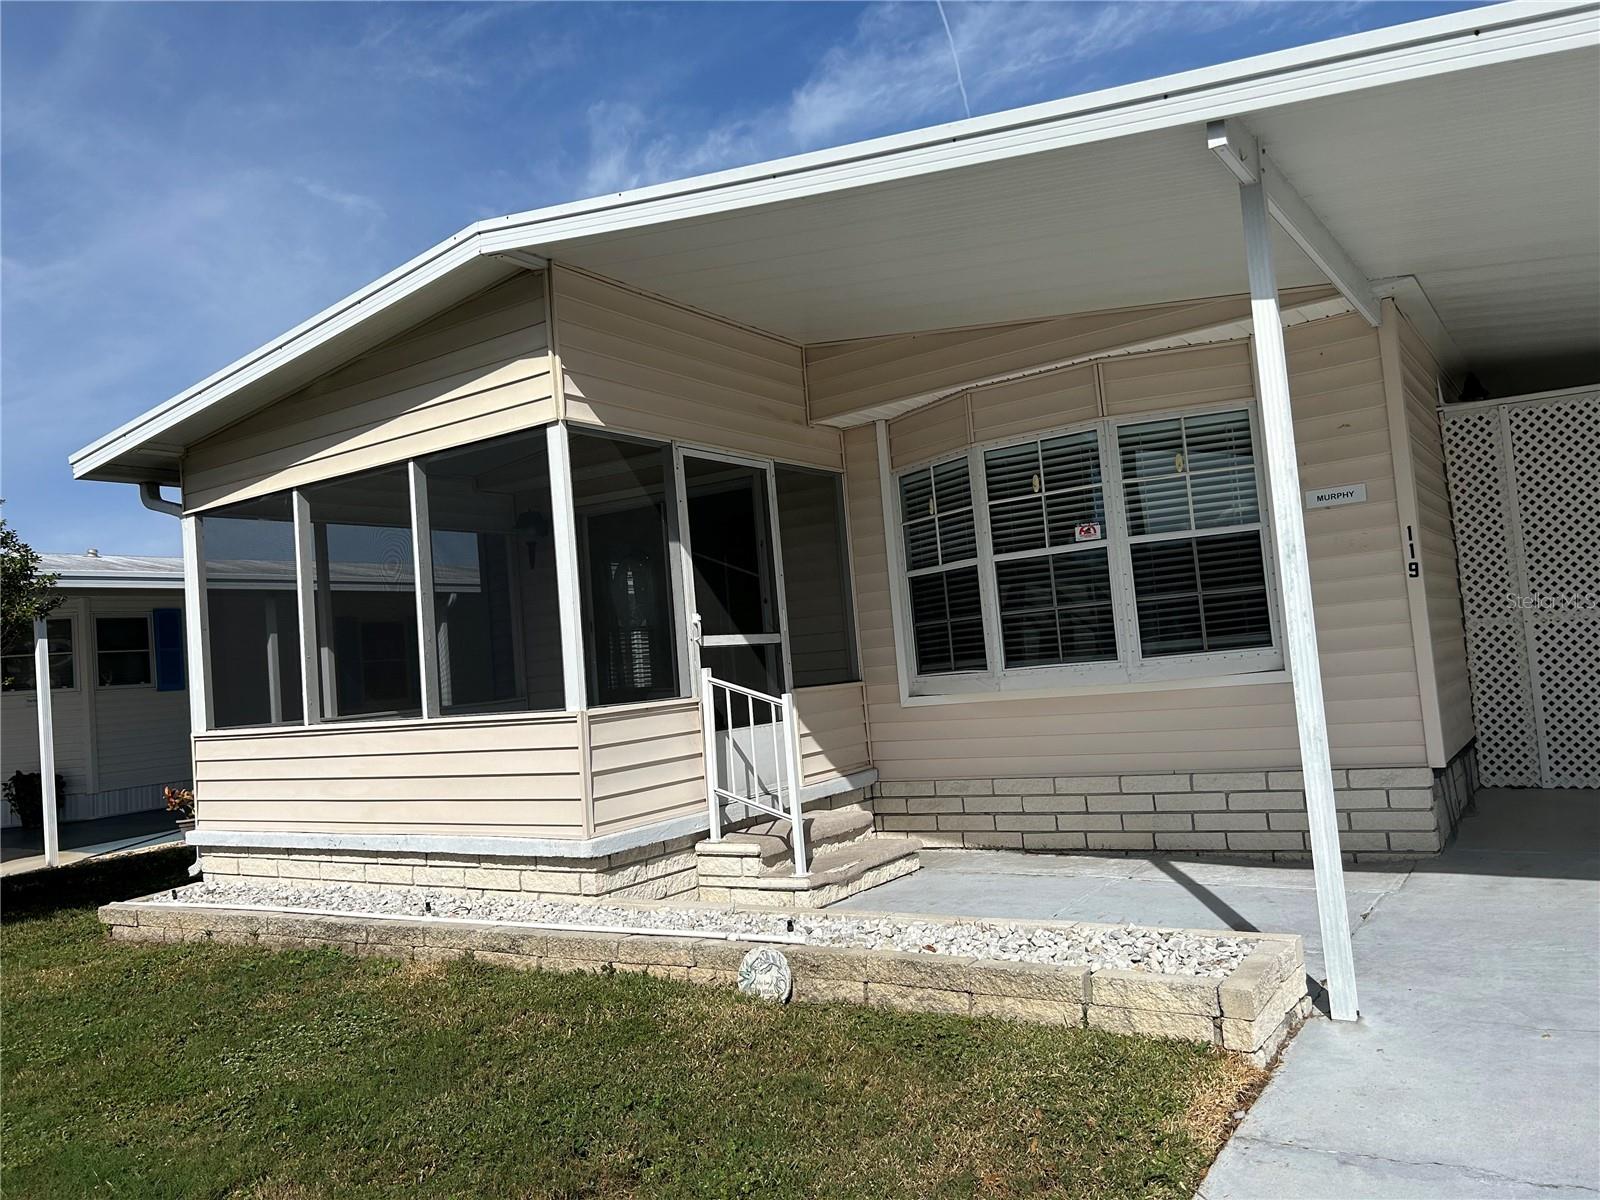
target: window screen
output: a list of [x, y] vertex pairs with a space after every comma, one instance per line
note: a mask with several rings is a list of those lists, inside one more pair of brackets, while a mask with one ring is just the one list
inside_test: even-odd
[[208, 621], [208, 650], [214, 726], [222, 728], [267, 724], [298, 723], [302, 718], [301, 649], [298, 622], [294, 529], [290, 494], [285, 492], [213, 510], [200, 517], [204, 541], [203, 565]]
[[322, 660], [324, 718], [331, 719], [364, 716], [420, 716], [421, 694], [414, 568], [411, 541], [411, 512], [407, 468], [401, 464], [305, 488], [315, 543], [316, 628]]
[[786, 584], [787, 619], [795, 687], [817, 686], [857, 680], [855, 643], [842, 482], [838, 475], [779, 465], [775, 471], [779, 530]]
[[547, 430], [541, 428], [420, 459], [426, 479], [434, 598], [433, 618], [441, 708], [445, 714], [560, 709], [565, 704]]

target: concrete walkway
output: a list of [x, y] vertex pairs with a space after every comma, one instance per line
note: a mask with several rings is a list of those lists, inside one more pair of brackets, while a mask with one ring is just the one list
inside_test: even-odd
[[[182, 842], [182, 833], [177, 829], [174, 815], [164, 810], [153, 810], [85, 821], [65, 822], [59, 828], [60, 849], [59, 861], [62, 866], [108, 854]], [[45, 869], [45, 861], [42, 849], [42, 830], [7, 827], [0, 834], [0, 876], [10, 876]]]
[[[1414, 866], [1346, 873], [1363, 1018], [1357, 1025], [1313, 1019], [1290, 1046], [1271, 1084], [1220, 1155], [1200, 1193], [1204, 1200], [1372, 1200], [1600, 1197], [1600, 793], [1595, 792], [1480, 792], [1477, 809], [1445, 854]], [[1102, 859], [957, 852], [925, 855], [925, 869], [834, 907], [1289, 931], [1306, 935], [1308, 971], [1321, 974], [1314, 891], [1308, 867], [1213, 864], [1165, 858]]]

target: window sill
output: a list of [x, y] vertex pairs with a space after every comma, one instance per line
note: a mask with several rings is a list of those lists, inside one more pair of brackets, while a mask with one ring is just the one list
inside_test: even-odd
[[[1029, 700], [1216, 688], [1220, 687], [1286, 684], [1292, 681], [1289, 672], [1281, 667], [1235, 674], [1183, 676], [1138, 681], [1073, 684], [1048, 684], [1035, 688], [989, 686], [972, 690], [915, 693], [901, 696], [902, 707], [914, 707], [982, 702]], [[913, 682], [912, 688], [939, 685]]]

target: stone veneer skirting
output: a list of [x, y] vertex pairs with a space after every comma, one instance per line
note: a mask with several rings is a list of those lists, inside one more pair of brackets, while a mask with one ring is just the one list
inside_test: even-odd
[[[532, 898], [642, 901], [694, 897], [700, 884], [694, 847], [706, 834], [698, 832], [587, 858], [377, 849], [351, 849], [206, 845], [201, 835], [202, 872], [214, 878], [270, 878], [289, 884], [316, 885], [334, 883], [367, 888], [437, 888], [465, 894], [519, 894]], [[806, 803], [808, 812], [864, 804], [866, 792], [854, 789]], [[281, 835], [292, 843], [293, 833]]]
[[[924, 846], [1061, 851], [1214, 853], [1296, 859], [1310, 855], [1301, 772], [1287, 769], [1225, 772], [1146, 773], [1088, 777], [1045, 777], [879, 782], [871, 789], [879, 832], [915, 836]], [[1475, 749], [1469, 744], [1440, 772], [1426, 767], [1341, 769], [1333, 771], [1342, 849], [1352, 859], [1421, 855], [1439, 851], [1451, 835], [1476, 786]]]
[[[1225, 979], [992, 960], [950, 955], [790, 944], [777, 946], [791, 962], [795, 1000], [865, 1004], [907, 1011], [1001, 1018], [1209, 1042], [1265, 1064], [1309, 1013], [1302, 938], [1289, 934], [1230, 934], [1256, 943], [1244, 960]], [[761, 943], [716, 938], [547, 929], [506, 923], [284, 913], [162, 902], [160, 896], [103, 906], [98, 916], [118, 941], [241, 943], [273, 948], [327, 947], [358, 954], [429, 962], [472, 957], [495, 965], [572, 972], [636, 971], [714, 986], [733, 987], [742, 957]]]
[[591, 859], [514, 857], [393, 851], [232, 847], [202, 852], [203, 873], [213, 878], [271, 878], [287, 884], [317, 885], [335, 882], [360, 888], [436, 888], [471, 894], [517, 894], [533, 898], [570, 900], [574, 898], [651, 900], [693, 895], [697, 887], [696, 857], [692, 847], [701, 835], [691, 835]]

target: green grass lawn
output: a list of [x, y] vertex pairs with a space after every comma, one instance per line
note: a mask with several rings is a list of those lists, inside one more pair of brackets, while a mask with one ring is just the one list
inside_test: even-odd
[[1073, 1197], [1189, 1197], [1260, 1073], [1200, 1045], [833, 1005], [772, 1006], [727, 992], [637, 975], [565, 976], [463, 963], [424, 966], [315, 951], [108, 942], [93, 906], [185, 882], [181, 849], [6, 881], [0, 947], [3, 1086], [0, 1114], [0, 1190], [7, 1197], [318, 1197], [379, 1196], [900, 1197], [1051, 1194]]

